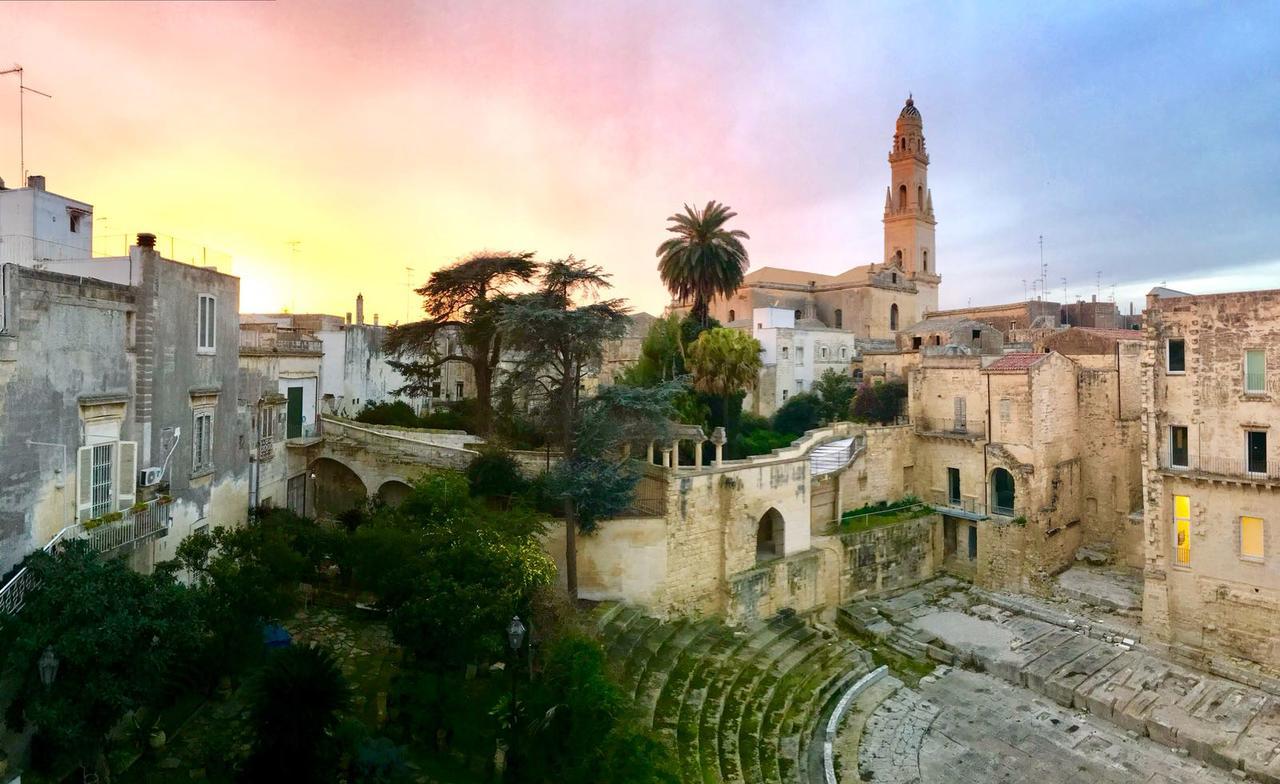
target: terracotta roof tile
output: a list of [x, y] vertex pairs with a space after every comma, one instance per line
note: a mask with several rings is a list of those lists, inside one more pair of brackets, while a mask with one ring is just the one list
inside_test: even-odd
[[1026, 371], [1047, 357], [1047, 353], [1012, 353], [1004, 355], [983, 369], [989, 371]]
[[1095, 335], [1115, 340], [1133, 340], [1140, 341], [1144, 339], [1144, 333], [1140, 330], [1116, 329], [1082, 327], [1073, 327], [1076, 329]]

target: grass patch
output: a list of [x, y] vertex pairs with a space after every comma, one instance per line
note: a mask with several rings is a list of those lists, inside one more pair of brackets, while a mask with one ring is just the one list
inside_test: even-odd
[[893, 502], [882, 501], [845, 512], [841, 518], [840, 533], [855, 533], [910, 520], [929, 515], [933, 513], [932, 507], [913, 495], [908, 495]]

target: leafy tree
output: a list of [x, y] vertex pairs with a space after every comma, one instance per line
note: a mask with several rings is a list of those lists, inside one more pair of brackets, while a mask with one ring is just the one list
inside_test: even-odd
[[509, 499], [523, 492], [527, 484], [519, 465], [509, 452], [493, 448], [484, 448], [465, 470], [471, 494], [475, 497], [483, 497]]
[[749, 263], [748, 253], [741, 240], [750, 239], [744, 231], [727, 229], [724, 224], [737, 215], [728, 206], [711, 200], [701, 211], [686, 204], [683, 212], [668, 217], [668, 231], [676, 235], [660, 244], [657, 250], [659, 275], [675, 299], [682, 301], [692, 300], [691, 315], [697, 320], [706, 322], [710, 301], [717, 296], [729, 296], [740, 286]]
[[760, 343], [741, 330], [720, 327], [704, 331], [688, 349], [687, 366], [693, 374], [695, 389], [719, 400], [720, 411], [712, 410], [713, 422], [728, 426], [731, 398], [741, 396], [744, 390], [754, 387], [762, 365]]
[[773, 429], [779, 433], [792, 434], [793, 438], [802, 434], [808, 430], [818, 427], [822, 416], [822, 401], [815, 395], [808, 393], [800, 393], [793, 396], [782, 405], [775, 413], [773, 419]]
[[243, 780], [251, 782], [272, 781], [296, 781], [317, 782], [336, 781], [338, 772], [338, 756], [329, 735], [337, 726], [341, 712], [349, 707], [351, 699], [349, 687], [331, 651], [318, 646], [292, 646], [273, 653], [249, 687], [249, 721], [254, 730], [254, 746], [246, 763]]
[[626, 368], [619, 378], [620, 383], [632, 386], [649, 386], [678, 378], [685, 374], [685, 343], [680, 316], [674, 313], [654, 321], [641, 344], [639, 357], [635, 363]]
[[813, 391], [821, 400], [821, 418], [827, 422], [839, 421], [850, 415], [850, 407], [855, 394], [855, 389], [851, 376], [829, 368], [813, 383]]
[[[604, 342], [623, 337], [626, 329], [628, 308], [622, 299], [598, 299], [597, 293], [610, 287], [609, 277], [601, 268], [571, 256], [544, 264], [539, 290], [516, 297], [503, 310], [501, 325], [510, 346], [522, 358], [515, 374], [529, 389], [541, 392], [547, 399], [551, 436], [561, 449], [563, 461], [573, 465], [580, 389], [587, 372], [601, 363]], [[563, 496], [566, 525], [566, 579], [571, 597], [577, 595], [576, 554], [576, 535], [579, 522], [575, 494]]]
[[[24, 562], [40, 585], [28, 595], [22, 612], [0, 618], [0, 648], [3, 652], [3, 668], [14, 689], [3, 719], [10, 730], [20, 733], [28, 722], [34, 726], [33, 763], [46, 768], [77, 763], [93, 768], [106, 765], [101, 754], [105, 738], [127, 712], [160, 703], [171, 694], [186, 662], [196, 657], [207, 639], [194, 592], [164, 574], [142, 575], [128, 568], [122, 560], [103, 558], [84, 542], [70, 541], [55, 555], [37, 551]], [[38, 662], [47, 649], [59, 660], [54, 682], [46, 687], [40, 679]]]
[[[475, 429], [484, 436], [490, 433], [492, 422], [492, 387], [503, 350], [503, 333], [498, 326], [511, 286], [531, 280], [538, 269], [531, 253], [503, 253], [481, 252], [452, 265], [433, 272], [426, 285], [416, 290], [423, 298], [427, 319], [393, 328], [388, 336], [385, 349], [400, 359], [390, 363], [406, 376], [407, 384], [396, 393], [422, 396], [429, 393], [442, 365], [449, 361], [461, 361], [471, 366], [476, 386], [477, 412]], [[438, 337], [446, 336], [444, 351], [440, 349]], [[459, 340], [449, 339], [455, 330]]]
[[364, 408], [355, 417], [356, 421], [369, 424], [405, 427], [421, 427], [419, 418], [410, 405], [403, 401], [393, 401], [380, 403], [367, 402]]
[[907, 394], [907, 386], [905, 382], [897, 381], [887, 381], [874, 384], [863, 383], [859, 388], [851, 406], [851, 418], [856, 422], [891, 423], [901, 414], [903, 402]]

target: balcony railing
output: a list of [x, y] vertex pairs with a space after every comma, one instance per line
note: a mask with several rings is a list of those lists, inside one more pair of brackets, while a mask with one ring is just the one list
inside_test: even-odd
[[267, 462], [273, 459], [274, 453], [274, 439], [271, 437], [263, 437], [258, 441], [256, 451], [258, 462]]
[[936, 418], [916, 417], [915, 421], [916, 431], [922, 434], [946, 436], [961, 438], [980, 439], [985, 437], [985, 421], [965, 418]]
[[254, 329], [241, 329], [239, 333], [239, 348], [252, 351], [286, 353], [322, 353], [323, 345], [321, 341], [298, 337], [296, 333]]
[[125, 511], [123, 519], [117, 522], [101, 525], [86, 532], [86, 537], [93, 548], [99, 552], [105, 553], [152, 538], [168, 529], [170, 522], [170, 504], [163, 504], [157, 499], [142, 505], [139, 509]]
[[1159, 465], [1162, 470], [1177, 473], [1196, 474], [1250, 480], [1280, 480], [1280, 461], [1252, 461], [1242, 458], [1191, 455], [1186, 460], [1186, 465], [1175, 464], [1166, 453], [1160, 457]]
[[987, 514], [987, 507], [985, 502], [971, 498], [955, 498], [948, 492], [939, 492], [935, 491], [929, 495], [929, 501], [934, 508], [942, 512], [959, 514], [964, 516], [985, 518]]

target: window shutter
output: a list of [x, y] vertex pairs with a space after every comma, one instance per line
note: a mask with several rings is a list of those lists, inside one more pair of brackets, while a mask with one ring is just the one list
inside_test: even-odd
[[118, 446], [118, 471], [116, 483], [117, 503], [117, 509], [122, 510], [127, 509], [135, 503], [136, 495], [137, 468], [136, 463], [137, 443], [121, 441]]
[[83, 523], [90, 518], [92, 503], [92, 446], [87, 446], [77, 449], [77, 509], [76, 522]]

